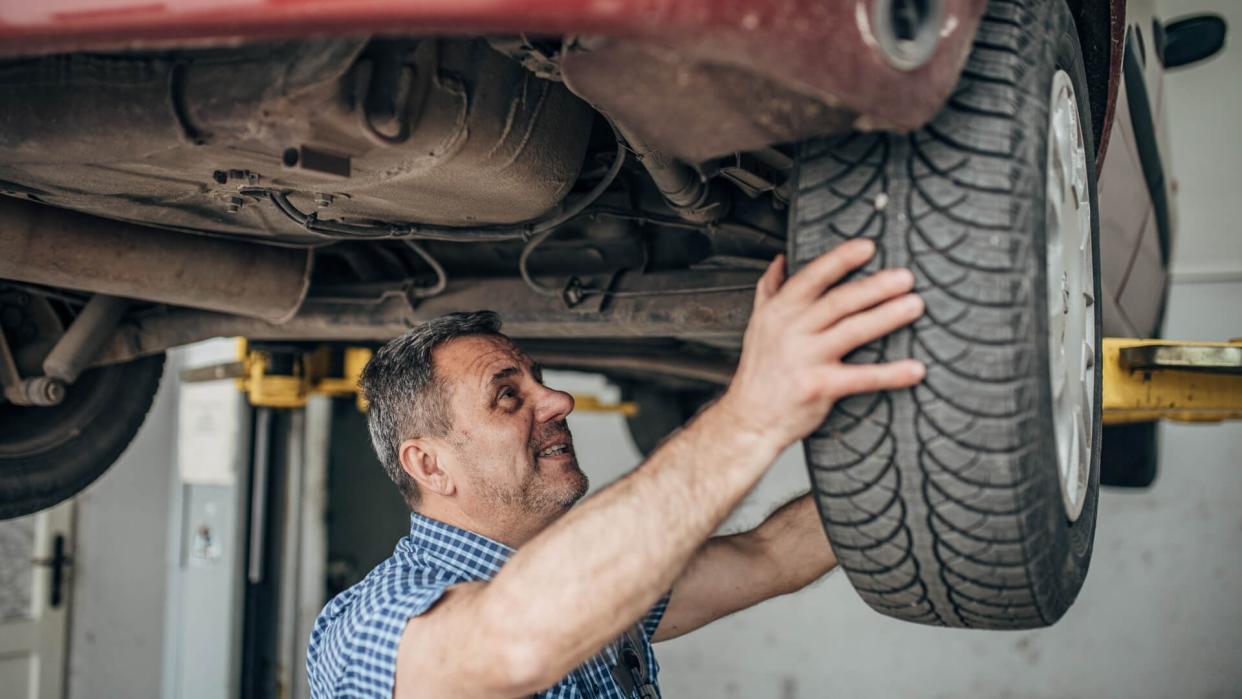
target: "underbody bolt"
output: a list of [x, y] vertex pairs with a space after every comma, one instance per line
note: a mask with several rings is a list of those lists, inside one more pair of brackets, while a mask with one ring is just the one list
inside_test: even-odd
[[28, 405], [48, 407], [60, 404], [65, 399], [65, 385], [57, 379], [42, 376], [26, 379], [21, 386]]
[[326, 193], [316, 193], [314, 199], [315, 203], [318, 208], [326, 208], [332, 205], [334, 201], [334, 196]]
[[225, 201], [225, 210], [229, 213], [234, 214], [239, 212], [244, 204], [244, 200], [242, 197], [234, 195], [229, 197]]

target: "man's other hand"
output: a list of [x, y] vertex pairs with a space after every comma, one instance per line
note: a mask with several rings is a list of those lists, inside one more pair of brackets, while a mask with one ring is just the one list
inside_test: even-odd
[[889, 269], [833, 287], [840, 280], [872, 258], [876, 246], [868, 239], [854, 239], [817, 258], [787, 280], [784, 255], [776, 257], [758, 283], [738, 368], [718, 407], [729, 412], [741, 429], [750, 430], [779, 450], [806, 436], [821, 424], [836, 401], [847, 395], [913, 386], [922, 380], [927, 370], [921, 362], [912, 359], [878, 364], [846, 364], [841, 359], [853, 350], [916, 320], [925, 311], [922, 299], [911, 292], [915, 279], [908, 269]]

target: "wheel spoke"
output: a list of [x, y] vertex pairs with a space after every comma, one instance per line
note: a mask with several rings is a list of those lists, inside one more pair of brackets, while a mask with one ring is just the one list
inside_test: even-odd
[[1065, 469], [1065, 485], [1070, 491], [1071, 497], [1077, 497], [1077, 472], [1081, 467], [1079, 456], [1080, 428], [1078, 418], [1080, 411], [1076, 406], [1072, 411], [1074, 419], [1072, 423]]
[[1084, 341], [1080, 350], [1080, 372], [1079, 370], [1080, 381], [1084, 382], [1087, 381], [1093, 362], [1093, 351], [1088, 342]]

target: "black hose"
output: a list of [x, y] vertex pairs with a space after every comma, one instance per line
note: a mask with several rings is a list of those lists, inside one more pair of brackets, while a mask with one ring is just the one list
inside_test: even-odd
[[404, 240], [403, 242], [430, 266], [437, 277], [437, 281], [429, 287], [412, 287], [407, 290], [408, 295], [415, 298], [427, 298], [435, 296], [441, 293], [446, 289], [448, 280], [447, 274], [443, 266], [420, 245], [412, 240]]

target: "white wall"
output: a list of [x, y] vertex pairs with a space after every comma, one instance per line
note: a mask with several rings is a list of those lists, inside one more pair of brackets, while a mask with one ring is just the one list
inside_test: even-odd
[[174, 453], [177, 386], [174, 361], [167, 363], [160, 390], [143, 425], [118, 462], [76, 498], [74, 560], [71, 571], [70, 634], [67, 693], [71, 697], [155, 697], [160, 696], [165, 635], [165, 609], [170, 546], [169, 529], [173, 523]]
[[[182, 483], [176, 462], [179, 369], [188, 366], [200, 366], [232, 360], [235, 351], [232, 341], [216, 339], [169, 352], [161, 385], [144, 424], [118, 461], [75, 499], [75, 537], [71, 574], [70, 629], [67, 694], [71, 699], [177, 697], [227, 695], [229, 677], [216, 669], [234, 662], [235, 638], [212, 630], [237, 626], [229, 611], [240, 617], [240, 605], [227, 596], [236, 592], [226, 584], [216, 584], [183, 558], [183, 507], [192, 511], [210, 487]], [[229, 540], [221, 531], [217, 545], [229, 552]], [[222, 506], [220, 517], [229, 516]]]
[[[1242, 4], [1234, 0], [1157, 0], [1156, 7], [1161, 16], [1170, 19], [1201, 12], [1213, 12], [1224, 16], [1230, 27], [1225, 50], [1209, 62], [1167, 74], [1165, 88], [1171, 154], [1162, 156], [1166, 164], [1172, 159], [1174, 177], [1180, 190], [1177, 196], [1178, 233], [1173, 256], [1174, 276], [1184, 281], [1211, 277], [1238, 282], [1242, 279], [1242, 205], [1239, 171], [1242, 166], [1242, 140], [1237, 129], [1242, 120]], [[1212, 338], [1220, 339], [1220, 329]], [[1235, 336], [1242, 331], [1234, 327]]]

